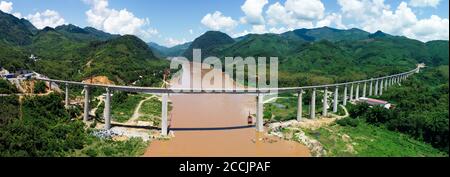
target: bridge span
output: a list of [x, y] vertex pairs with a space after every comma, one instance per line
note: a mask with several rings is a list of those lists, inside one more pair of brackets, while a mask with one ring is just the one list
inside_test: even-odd
[[[350, 101], [359, 100], [362, 93], [362, 97], [382, 95], [384, 91], [395, 84], [399, 84], [415, 73], [419, 73], [424, 66], [418, 65], [415, 69], [405, 72], [397, 74], [363, 80], [353, 81], [341, 83], [310, 86], [297, 87], [277, 88], [221, 89], [170, 88], [137, 87], [131, 86], [106, 85], [100, 84], [94, 84], [70, 81], [59, 80], [37, 77], [33, 79], [44, 81], [50, 86], [55, 83], [65, 85], [65, 102], [66, 108], [69, 104], [69, 85], [76, 85], [84, 87], [84, 111], [83, 120], [87, 122], [89, 118], [90, 102], [90, 88], [103, 88], [106, 90], [104, 114], [105, 125], [105, 129], [111, 129], [111, 90], [130, 92], [159, 94], [162, 95], [161, 134], [164, 136], [168, 134], [168, 98], [169, 94], [245, 94], [257, 96], [256, 119], [256, 131], [260, 132], [264, 132], [263, 119], [263, 99], [265, 95], [269, 95], [274, 92], [281, 93], [289, 92], [298, 94], [298, 103], [297, 120], [300, 121], [304, 118], [302, 112], [303, 100], [303, 96], [306, 91], [311, 92], [310, 109], [310, 119], [316, 119], [316, 94], [317, 90], [324, 90], [324, 96], [328, 94], [329, 89], [332, 89], [333, 99], [331, 109], [335, 114], [338, 110], [338, 104], [346, 105]], [[323, 97], [323, 116], [328, 116], [328, 97]], [[339, 101], [339, 90], [343, 88], [343, 97]]]

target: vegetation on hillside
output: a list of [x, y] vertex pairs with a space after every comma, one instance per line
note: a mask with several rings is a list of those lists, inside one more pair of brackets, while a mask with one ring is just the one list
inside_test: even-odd
[[16, 87], [9, 82], [9, 81], [2, 79], [0, 79], [0, 94], [9, 94], [16, 93], [18, 92]]
[[[95, 76], [106, 76], [111, 80], [118, 84], [127, 85], [137, 82], [142, 86], [159, 86], [162, 79], [162, 71], [168, 67], [168, 61], [157, 58], [145, 42], [135, 36], [125, 35], [126, 36], [113, 35], [90, 27], [82, 28], [72, 25], [64, 25], [53, 28], [47, 27], [41, 30], [37, 30], [31, 23], [24, 19], [18, 19], [12, 15], [0, 12], [0, 55], [0, 66], [12, 72], [22, 69], [30, 69], [54, 79], [60, 79], [80, 81]], [[32, 54], [38, 57], [38, 62], [27, 58]]]
[[375, 126], [362, 122], [357, 127], [334, 125], [327, 127], [320, 128], [316, 130], [305, 130], [308, 136], [318, 140], [324, 147], [327, 152], [327, 156], [350, 157], [356, 156], [357, 157], [443, 157], [448, 156], [448, 154], [432, 147], [431, 145], [414, 139], [407, 135], [400, 133], [388, 130], [382, 127]]
[[10, 123], [16, 119], [18, 119], [20, 115], [19, 100], [17, 96], [1, 96], [0, 99], [0, 127], [2, 127]]
[[349, 112], [352, 117], [338, 121], [341, 125], [357, 127], [362, 122], [377, 126], [384, 127], [389, 130], [403, 133], [422, 141], [426, 142], [445, 152], [449, 153], [449, 132], [448, 87], [449, 82], [448, 77], [448, 65], [436, 68], [432, 68], [403, 82], [401, 87], [395, 87], [383, 93], [380, 99], [388, 100], [395, 105], [395, 109], [390, 110], [379, 107], [370, 108], [368, 104], [360, 104], [350, 107]]
[[68, 156], [135, 156], [143, 154], [146, 144], [140, 139], [133, 139], [122, 142], [114, 142], [110, 140], [97, 138], [90, 135], [88, 130], [85, 129], [84, 124], [81, 120], [73, 119], [70, 113], [73, 110], [66, 110], [63, 104], [61, 95], [51, 94], [47, 96], [31, 97], [25, 98], [23, 105], [23, 117], [19, 119], [16, 106], [19, 105], [16, 97], [0, 97], [1, 105], [0, 119], [2, 124], [0, 128], [0, 156], [4, 157], [7, 156], [41, 157]]

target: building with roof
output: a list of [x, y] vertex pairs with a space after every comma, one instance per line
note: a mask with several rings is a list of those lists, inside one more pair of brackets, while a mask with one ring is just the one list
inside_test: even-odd
[[361, 98], [355, 101], [358, 103], [366, 103], [372, 106], [381, 106], [387, 109], [391, 109], [393, 108], [392, 104], [387, 101], [377, 99], [369, 98], [361, 97], [363, 98]]

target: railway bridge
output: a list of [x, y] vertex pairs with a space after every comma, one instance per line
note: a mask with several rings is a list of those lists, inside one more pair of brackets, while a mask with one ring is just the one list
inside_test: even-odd
[[[328, 105], [327, 96], [323, 97], [323, 116], [327, 116], [329, 106], [335, 114], [338, 110], [338, 104], [347, 105], [348, 101], [358, 100], [362, 97], [383, 95], [383, 92], [395, 84], [399, 84], [415, 73], [419, 73], [424, 66], [419, 64], [415, 69], [406, 72], [380, 77], [348, 82], [322, 85], [298, 87], [278, 88], [237, 89], [223, 89], [219, 90], [215, 89], [176, 88], [161, 88], [145, 87], [123, 86], [113, 85], [93, 84], [71, 81], [57, 80], [38, 77], [34, 79], [48, 82], [47, 85], [58, 84], [65, 85], [65, 105], [69, 106], [69, 87], [72, 85], [84, 86], [84, 111], [83, 120], [88, 122], [90, 107], [90, 92], [91, 88], [102, 88], [106, 90], [104, 115], [105, 125], [105, 129], [111, 129], [111, 94], [112, 90], [129, 92], [158, 94], [162, 95], [161, 134], [168, 135], [168, 98], [169, 94], [241, 94], [254, 95], [257, 97], [256, 130], [260, 132], [264, 131], [263, 120], [263, 97], [274, 92], [281, 93], [289, 92], [298, 94], [298, 103], [297, 120], [300, 121], [304, 118], [302, 110], [304, 93], [309, 91], [311, 94], [310, 100], [309, 119], [316, 119], [316, 93], [318, 89], [323, 91], [326, 96], [331, 90], [333, 97], [332, 105]], [[340, 99], [339, 92], [343, 88], [343, 95]]]

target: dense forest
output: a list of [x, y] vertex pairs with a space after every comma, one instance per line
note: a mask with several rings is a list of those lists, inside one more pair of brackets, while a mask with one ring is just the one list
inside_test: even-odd
[[392, 131], [396, 131], [407, 134], [419, 140], [424, 141], [445, 152], [449, 153], [449, 112], [448, 108], [449, 96], [449, 75], [448, 66], [441, 66], [441, 67], [425, 69], [421, 74], [415, 75], [409, 79], [403, 82], [401, 86], [396, 86], [383, 93], [380, 99], [389, 100], [395, 105], [395, 109], [386, 109], [382, 107], [375, 107], [371, 108], [366, 104], [360, 104], [350, 107], [349, 112], [352, 117], [337, 121], [340, 125], [356, 127], [362, 121], [377, 126], [383, 127]]
[[85, 129], [85, 125], [80, 119], [74, 119], [74, 115], [81, 110], [76, 108], [66, 110], [63, 104], [61, 95], [51, 94], [47, 96], [29, 97], [24, 98], [21, 110], [19, 107], [19, 98], [15, 96], [7, 97], [0, 97], [0, 127], [0, 156], [29, 157], [79, 156], [131, 156], [142, 155], [148, 145], [140, 139], [133, 138], [126, 141], [114, 141], [110, 139], [100, 139], [90, 134], [91, 129]]
[[[64, 25], [53, 28], [47, 27], [41, 30], [36, 29], [31, 23], [24, 19], [19, 19], [12, 15], [0, 11], [0, 66], [13, 73], [18, 70], [25, 69], [32, 70], [55, 79], [62, 79], [80, 81], [97, 76], [106, 76], [110, 80], [117, 84], [128, 85], [134, 82], [138, 81], [138, 85], [147, 86], [159, 86], [162, 81], [162, 71], [168, 67], [168, 61], [156, 57], [146, 43], [137, 37], [129, 35], [120, 36], [103, 32], [90, 27], [82, 28], [72, 25]], [[32, 54], [38, 58], [34, 60], [28, 58]]]

